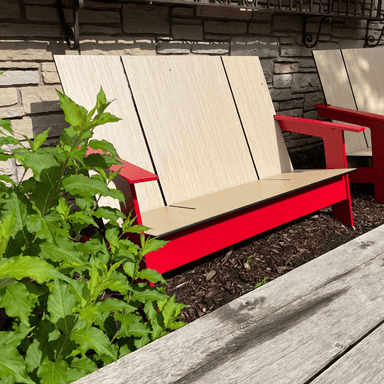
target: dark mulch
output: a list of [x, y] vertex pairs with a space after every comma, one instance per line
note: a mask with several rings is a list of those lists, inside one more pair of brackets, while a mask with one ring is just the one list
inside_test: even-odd
[[[163, 274], [167, 282], [166, 290], [169, 295], [176, 294], [177, 301], [190, 305], [181, 312], [188, 323], [253, 290], [255, 285], [265, 279], [267, 283], [303, 264], [367, 232], [384, 223], [384, 206], [374, 200], [373, 184], [351, 184], [351, 192], [355, 224], [355, 228], [350, 228], [333, 218], [330, 208], [324, 209], [285, 225], [259, 235], [173, 271]], [[325, 168], [323, 147], [303, 153], [291, 153], [292, 162], [295, 169], [312, 168]]]

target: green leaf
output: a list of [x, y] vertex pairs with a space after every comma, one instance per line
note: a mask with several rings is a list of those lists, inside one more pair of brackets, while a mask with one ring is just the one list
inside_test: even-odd
[[55, 279], [60, 279], [70, 283], [71, 279], [57, 271], [54, 267], [38, 257], [24, 256], [18, 256], [9, 259], [1, 260], [0, 263], [0, 277], [6, 277], [4, 276], [12, 277], [18, 280], [28, 277], [36, 281], [40, 284]]
[[87, 169], [98, 168], [100, 168], [104, 170], [109, 168], [113, 165], [118, 165], [122, 163], [119, 161], [114, 157], [110, 155], [106, 154], [90, 154], [88, 157], [84, 158], [84, 164]]
[[122, 120], [122, 119], [115, 116], [107, 112], [108, 113], [103, 113], [99, 115], [97, 115], [91, 123], [91, 127], [93, 128], [97, 126], [105, 124], [111, 122], [116, 122]]
[[62, 281], [58, 280], [55, 280], [50, 288], [50, 293], [48, 298], [47, 307], [51, 320], [55, 324], [57, 324], [59, 320], [63, 320], [57, 325], [61, 331], [67, 334], [69, 333], [73, 324], [72, 308], [76, 305], [77, 300], [71, 291], [68, 285]]
[[106, 335], [100, 330], [96, 328], [92, 327], [91, 328], [75, 329], [70, 335], [70, 339], [74, 341], [79, 345], [79, 349], [83, 356], [90, 349], [94, 349], [98, 355], [107, 355], [116, 361], [117, 357], [112, 348], [110, 341]]
[[40, 246], [41, 250], [41, 256], [46, 259], [49, 259], [56, 262], [64, 262], [68, 264], [73, 266], [77, 266], [84, 265], [83, 254], [76, 249], [76, 244], [68, 238], [57, 238], [56, 244], [46, 242]]
[[[0, 175], [0, 180], [2, 180], [6, 182], [6, 183], [10, 183], [16, 186], [17, 184], [16, 182], [12, 180], [9, 176], [5, 175]], [[0, 186], [1, 188], [1, 184], [0, 182]]]
[[168, 242], [169, 241], [159, 240], [156, 238], [150, 238], [143, 242], [142, 240], [142, 248], [141, 255], [144, 256], [149, 253], [157, 250], [160, 248], [164, 247]]
[[19, 383], [34, 384], [34, 382], [27, 376], [26, 371], [26, 365], [23, 358], [15, 347], [11, 346], [7, 346], [3, 345], [1, 349], [0, 360], [0, 378], [6, 378], [11, 377], [15, 382]]
[[153, 283], [161, 282], [165, 284], [167, 284], [166, 280], [165, 280], [161, 274], [156, 271], [152, 269], [143, 269], [137, 273], [136, 277], [139, 278], [147, 280]]
[[5, 277], [0, 279], [0, 297], [4, 295], [5, 291], [5, 289], [8, 285], [12, 285], [15, 281], [15, 279], [13, 278]]
[[29, 215], [33, 213], [32, 207], [30, 201], [26, 197], [16, 190], [11, 192], [9, 197], [5, 200], [0, 214], [5, 217], [13, 211], [15, 212], [16, 218], [16, 222], [14, 230], [11, 237], [14, 239], [19, 231], [25, 243], [27, 243], [31, 235], [27, 232], [25, 227], [25, 223]]
[[65, 360], [61, 360], [54, 362], [51, 361], [46, 357], [41, 364], [37, 372], [37, 376], [41, 378], [41, 384], [67, 384], [66, 376], [67, 378], [67, 371], [68, 365]]
[[1, 297], [0, 302], [1, 307], [5, 308], [7, 315], [11, 317], [18, 317], [25, 325], [29, 326], [28, 318], [34, 306], [29, 299], [29, 293], [26, 287], [22, 283], [16, 282], [15, 283], [6, 287], [5, 294]]
[[48, 129], [43, 132], [36, 137], [34, 133], [34, 151], [35, 151], [40, 148], [43, 143], [45, 142], [48, 137], [50, 129], [49, 127]]
[[89, 147], [95, 150], [100, 149], [105, 153], [109, 153], [116, 158], [120, 158], [119, 157], [116, 151], [116, 150], [112, 144], [105, 140], [91, 140], [89, 143]]
[[81, 369], [87, 372], [87, 374], [91, 373], [98, 369], [98, 368], [95, 362], [94, 362], [87, 357], [83, 356], [85, 357], [79, 358], [75, 357], [72, 361], [70, 367], [71, 365], [71, 368]]
[[16, 216], [15, 209], [10, 212], [11, 213], [7, 215], [5, 219], [3, 219], [0, 223], [0, 256], [4, 253], [7, 247], [10, 238], [15, 228], [16, 224]]
[[99, 114], [103, 113], [105, 109], [109, 104], [108, 102], [107, 104], [107, 100], [104, 92], [102, 87], [101, 85], [99, 93], [97, 94], [96, 107], [98, 114]]
[[155, 287], [151, 287], [145, 284], [135, 284], [133, 287], [133, 291], [132, 300], [135, 301], [139, 301], [144, 303], [147, 301], [157, 301], [164, 300], [167, 296], [166, 294], [161, 292]]
[[0, 345], [0, 349], [1, 351], [3, 345], [13, 346], [14, 347], [18, 347], [22, 341], [22, 340], [26, 338], [31, 331], [32, 331], [33, 327], [29, 327], [22, 323], [19, 324], [13, 323], [14, 329], [14, 331], [1, 331]]
[[121, 314], [117, 312], [114, 316], [116, 320], [121, 322], [121, 327], [116, 335], [119, 337], [126, 337], [131, 336], [140, 337], [145, 336], [152, 333], [147, 324], [143, 323], [141, 316], [136, 314], [130, 313], [126, 315]]
[[[72, 175], [63, 179], [62, 184], [69, 193], [73, 195], [78, 195], [86, 197], [91, 197], [97, 195], [99, 195], [115, 197], [113, 191], [110, 191], [106, 185], [106, 184], [99, 180], [90, 178], [81, 174], [76, 175]], [[119, 200], [123, 202], [125, 201], [124, 196], [121, 191], [114, 191], [116, 192], [120, 192], [119, 196]]]
[[25, 149], [19, 151], [15, 154], [15, 158], [20, 161], [20, 162], [24, 167], [32, 169], [37, 180], [42, 171], [58, 165], [57, 161], [52, 153], [48, 153], [43, 149], [39, 149], [35, 152], [31, 152]]
[[25, 362], [26, 362], [28, 370], [28, 372], [32, 372], [33, 371], [38, 367], [39, 367], [43, 356], [43, 353], [40, 348], [40, 342], [35, 338], [31, 344], [29, 346], [26, 352]]
[[[9, 120], [4, 120], [0, 118], [0, 126], [1, 126], [8, 132], [13, 136], [14, 134], [12, 129], [11, 128], [11, 121]], [[1, 130], [0, 132], [2, 133]]]
[[67, 96], [60, 92], [61, 91], [56, 90], [59, 96], [60, 101], [60, 105], [64, 113], [65, 119], [76, 131], [79, 134], [86, 130], [87, 118], [88, 111], [83, 107], [77, 104], [71, 99]]

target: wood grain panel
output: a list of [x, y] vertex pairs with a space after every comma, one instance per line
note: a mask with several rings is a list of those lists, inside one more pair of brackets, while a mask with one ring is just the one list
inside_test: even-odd
[[383, 70], [384, 60], [384, 47], [361, 49], [344, 49], [342, 52], [350, 80], [353, 92], [355, 96], [357, 108], [360, 111], [370, 112], [384, 115], [384, 94], [383, 90], [384, 84]]
[[[326, 50], [322, 51], [312, 51], [315, 60], [322, 87], [327, 103], [334, 106], [357, 110], [355, 101], [341, 52], [340, 50]], [[344, 135], [347, 155], [357, 151], [367, 149], [367, 138], [370, 138], [370, 132], [365, 137], [365, 132], [370, 131], [367, 127], [364, 132], [358, 133], [344, 132]]]
[[[153, 168], [138, 119], [132, 100], [132, 96], [126, 79], [120, 57], [116, 56], [55, 56], [54, 58], [65, 94], [88, 110], [92, 109], [96, 102], [96, 96], [102, 86], [108, 100], [114, 100], [106, 111], [123, 119], [121, 121], [100, 126], [95, 129], [94, 138], [101, 140], [104, 139], [112, 143], [123, 160], [130, 162], [149, 171], [154, 172]], [[138, 184], [136, 188], [141, 210], [144, 211], [164, 206], [157, 180], [145, 183]], [[118, 207], [117, 200], [106, 198], [99, 204]]]
[[363, 336], [383, 319], [384, 313], [383, 278], [384, 226], [381, 226], [317, 258], [263, 286], [241, 297], [184, 327], [132, 353], [76, 382], [82, 384], [101, 382], [107, 384], [117, 384], [126, 382], [167, 384], [172, 383], [277, 383], [305, 383]]
[[285, 142], [280, 128], [278, 122], [273, 119], [275, 112], [268, 87], [258, 57], [230, 57], [224, 56], [222, 58], [229, 81], [246, 135], [256, 166], [259, 176], [262, 179], [291, 170], [292, 168]]
[[173, 232], [190, 227], [199, 223], [205, 222], [256, 204], [259, 204], [314, 185], [351, 172], [351, 169], [333, 169], [331, 170], [309, 170], [295, 171], [286, 173], [234, 187], [192, 199], [180, 202], [172, 206], [164, 207], [144, 213], [142, 216], [143, 223], [150, 228], [146, 233], [155, 236], [164, 236]]
[[123, 56], [123, 61], [129, 81], [164, 193], [168, 204], [172, 204], [246, 183], [257, 179], [256, 174], [220, 58], [216, 57], [183, 57], [179, 56], [159, 57], [135, 57]]

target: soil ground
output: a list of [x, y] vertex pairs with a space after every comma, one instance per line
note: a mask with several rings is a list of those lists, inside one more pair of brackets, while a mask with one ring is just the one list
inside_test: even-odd
[[[332, 216], [330, 207], [323, 209], [305, 217], [259, 235], [170, 272], [163, 274], [167, 282], [166, 290], [169, 295], [176, 294], [177, 301], [190, 306], [181, 312], [185, 318], [185, 322], [189, 323], [213, 311], [223, 305], [255, 289], [255, 285], [263, 281], [267, 283], [303, 264], [379, 226], [384, 224], [384, 205], [377, 203], [374, 198], [373, 184], [351, 184], [352, 205], [354, 216], [355, 228], [347, 227]], [[318, 149], [305, 152], [290, 153], [292, 162], [295, 169], [313, 168], [325, 168], [324, 152], [321, 145]]]

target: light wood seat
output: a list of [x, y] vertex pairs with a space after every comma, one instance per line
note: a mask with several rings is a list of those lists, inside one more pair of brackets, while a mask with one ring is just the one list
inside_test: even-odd
[[285, 173], [224, 190], [156, 209], [151, 211], [142, 213], [142, 219], [151, 229], [145, 233], [154, 236], [166, 236], [178, 231], [192, 227], [237, 211], [281, 197], [291, 193], [343, 175], [348, 171], [341, 169], [332, 169], [330, 170], [304, 170]]
[[[146, 256], [147, 266], [162, 273], [235, 243], [324, 207], [331, 205], [335, 216], [349, 225], [353, 225], [347, 176], [351, 169], [347, 169], [342, 130], [361, 132], [364, 128], [275, 115], [273, 105], [258, 57], [189, 57], [172, 56], [150, 57], [72, 56], [54, 56], [65, 93], [88, 110], [94, 106], [94, 96], [102, 85], [108, 98], [117, 98], [110, 106], [110, 112], [122, 118], [119, 122], [99, 127], [95, 134], [97, 139], [106, 139], [115, 145], [121, 158], [147, 171], [142, 179], [153, 180], [136, 186], [138, 179], [126, 170], [116, 184], [125, 192], [128, 210], [133, 206], [138, 222], [152, 228], [145, 233], [171, 241], [163, 248]], [[293, 172], [281, 129], [315, 135], [323, 138], [326, 144], [327, 167], [340, 170]], [[105, 200], [101, 203], [112, 206], [113, 202]], [[147, 178], [151, 171], [154, 178]]]
[[[384, 63], [384, 49], [381, 47], [373, 49], [353, 49], [313, 51], [313, 53], [327, 104], [332, 106], [328, 108], [321, 106], [317, 106], [319, 116], [331, 118], [335, 121], [344, 121], [349, 123], [362, 124], [370, 128], [359, 134], [351, 133], [345, 133], [346, 152], [348, 159], [348, 165], [358, 167], [357, 172], [351, 175], [350, 181], [357, 183], [373, 183], [375, 187], [375, 197], [378, 202], [384, 203], [384, 167], [381, 156], [384, 144], [384, 137], [381, 132], [383, 123], [382, 116], [384, 112], [384, 80], [382, 74], [382, 70]], [[379, 114], [376, 119], [371, 115], [363, 115], [353, 111], [367, 112], [371, 114]], [[339, 107], [344, 110], [333, 109], [332, 107]]]

